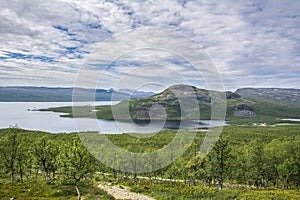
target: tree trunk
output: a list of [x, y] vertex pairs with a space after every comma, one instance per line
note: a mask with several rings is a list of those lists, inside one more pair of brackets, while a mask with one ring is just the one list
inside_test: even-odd
[[219, 190], [222, 190], [223, 186], [221, 183], [218, 183], [218, 186]]
[[23, 183], [23, 171], [21, 166], [19, 169], [19, 170], [21, 182]]
[[14, 181], [14, 172], [12, 170], [11, 175], [11, 183], [15, 182]]
[[134, 173], [134, 179], [135, 183], [137, 180], [137, 175], [138, 174]]
[[290, 186], [289, 181], [290, 180], [286, 179], [286, 189], [290, 189]]
[[78, 197], [78, 200], [81, 200], [81, 197], [80, 192], [76, 184], [75, 187]]
[[55, 180], [56, 173], [54, 169], [52, 172], [52, 180]]
[[29, 178], [31, 178], [32, 174], [32, 166], [30, 164], [29, 169]]
[[49, 174], [46, 170], [46, 183], [50, 182], [49, 181]]
[[14, 172], [15, 174], [14, 162], [10, 162], [10, 167], [11, 175], [10, 179], [11, 177], [11, 183], [15, 182], [14, 181]]
[[219, 176], [218, 185], [219, 190], [222, 190], [223, 186], [223, 180], [222, 175], [220, 178]]

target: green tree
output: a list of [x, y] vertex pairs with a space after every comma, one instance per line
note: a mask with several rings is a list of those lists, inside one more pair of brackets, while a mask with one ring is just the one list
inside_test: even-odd
[[84, 146], [78, 138], [74, 138], [72, 142], [64, 144], [64, 146], [60, 155], [60, 168], [59, 168], [62, 175], [62, 181], [74, 185], [78, 195], [78, 200], [82, 199], [81, 198], [80, 192], [78, 186], [79, 183], [84, 180], [91, 180], [96, 168], [96, 160], [92, 157]]
[[269, 159], [268, 162], [271, 166], [271, 171], [275, 172], [276, 180], [275, 185], [281, 184], [282, 188], [291, 189], [291, 182], [295, 182], [296, 188], [299, 183], [299, 174], [300, 168], [299, 170], [300, 163], [299, 158], [300, 156], [298, 151], [299, 149], [299, 141], [295, 141], [294, 139], [290, 138], [285, 138], [280, 140], [276, 139], [272, 140], [266, 147], [266, 152]]
[[180, 177], [181, 174], [182, 176], [183, 171], [182, 171], [184, 168], [184, 160], [181, 158], [178, 159], [170, 165], [168, 166], [166, 171], [165, 174], [166, 175], [168, 176], [170, 183], [171, 184], [172, 184], [172, 180], [176, 178], [176, 177]]
[[223, 187], [224, 176], [229, 166], [230, 150], [228, 146], [228, 141], [224, 139], [219, 139], [216, 143], [211, 152], [207, 155], [208, 157], [208, 161], [206, 167], [207, 173], [216, 180], [220, 191]]
[[267, 187], [266, 170], [266, 162], [264, 154], [264, 146], [263, 141], [256, 139], [252, 139], [254, 140], [251, 140], [248, 146], [248, 152], [247, 159], [246, 163], [247, 163], [248, 178], [254, 180], [254, 184], [258, 187]]
[[10, 175], [11, 183], [13, 183], [15, 178], [16, 168], [16, 164], [18, 156], [19, 150], [20, 140], [19, 142], [18, 134], [20, 131], [20, 129], [15, 128], [11, 128], [10, 127], [9, 132], [2, 140], [1, 143], [0, 156], [3, 163], [3, 165]]
[[27, 142], [22, 140], [22, 142], [20, 142], [19, 147], [17, 153], [15, 165], [16, 165], [16, 170], [19, 174], [21, 182], [23, 182], [23, 178], [25, 171], [27, 168], [31, 168], [32, 163], [30, 162], [31, 160], [32, 154], [31, 156], [29, 149], [29, 145], [26, 143]]
[[287, 140], [281, 142], [282, 147], [282, 151], [281, 149], [279, 156], [281, 157], [281, 163], [278, 164], [278, 170], [280, 179], [281, 177], [283, 188], [290, 189], [291, 189], [291, 185], [294, 180], [295, 184], [296, 186], [298, 182], [299, 184], [299, 180], [297, 181], [298, 176], [299, 178], [299, 152], [296, 151], [299, 150], [299, 147], [293, 145], [297, 145], [297, 144], [294, 140], [288, 139]]
[[230, 151], [231, 155], [228, 162], [230, 163], [230, 170], [227, 171], [227, 174], [228, 178], [231, 182], [235, 182], [244, 183], [248, 184], [249, 180], [249, 176], [248, 175], [249, 169], [247, 164], [248, 152], [248, 148], [245, 147], [247, 147], [244, 143], [243, 146], [234, 148], [234, 151]]
[[207, 175], [205, 169], [205, 158], [199, 153], [197, 153], [196, 156], [194, 156], [191, 160], [190, 159], [186, 165], [186, 169], [188, 170], [188, 174], [189, 178], [193, 183], [194, 186], [196, 184], [196, 180], [202, 180], [202, 181], [207, 183], [208, 182]]
[[290, 146], [291, 148], [291, 155], [294, 165], [294, 175], [292, 176], [292, 180], [294, 181], [296, 189], [299, 189], [300, 185], [300, 137], [296, 137], [293, 142], [292, 142]]
[[41, 137], [43, 138], [38, 139], [38, 140], [34, 146], [33, 154], [34, 154], [38, 166], [45, 174], [45, 179], [47, 184], [49, 181], [51, 171], [52, 173], [52, 179], [56, 178], [55, 177], [55, 171], [57, 170], [58, 164], [58, 160], [57, 160], [59, 153], [59, 148], [58, 143], [46, 136]]

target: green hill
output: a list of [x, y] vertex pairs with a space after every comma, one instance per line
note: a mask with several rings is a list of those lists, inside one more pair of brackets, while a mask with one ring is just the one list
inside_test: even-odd
[[[164, 114], [159, 108], [163, 107], [166, 112], [166, 116], [167, 120], [195, 119], [192, 110], [184, 115], [182, 115], [180, 105], [180, 100], [188, 102], [193, 100], [197, 100], [200, 111], [200, 119], [210, 119], [213, 100], [212, 95], [216, 95], [227, 102], [226, 119], [229, 123], [237, 124], [258, 123], [280, 123], [282, 118], [299, 118], [300, 108], [292, 98], [290, 103], [286, 94], [282, 101], [278, 99], [271, 102], [270, 93], [266, 99], [262, 95], [258, 98], [253, 98], [255, 97], [254, 93], [255, 89], [252, 89], [251, 95], [247, 95], [246, 89], [240, 89], [233, 93], [231, 92], [219, 92], [206, 90], [187, 85], [174, 85], [157, 94], [151, 96], [140, 98], [132, 98], [128, 100], [125, 100], [118, 104], [113, 106], [98, 106], [95, 108], [97, 118], [112, 120], [126, 120], [129, 118], [128, 113], [128, 107], [129, 109], [130, 118], [134, 120], [149, 120], [150, 118], [149, 113], [151, 109], [152, 114], [151, 119], [162, 119]], [[66, 113], [65, 117], [93, 117], [95, 113], [92, 108], [88, 109], [85, 107], [76, 107], [76, 116], [73, 116], [72, 109], [71, 107], [64, 107], [62, 108], [52, 108], [47, 110]], [[293, 95], [294, 98], [299, 99], [299, 96]], [[273, 90], [275, 96], [277, 90]], [[114, 115], [111, 113], [113, 109]], [[214, 97], [214, 100], [219, 98]], [[288, 93], [287, 89], [284, 90]], [[293, 90], [294, 92], [299, 90]]]

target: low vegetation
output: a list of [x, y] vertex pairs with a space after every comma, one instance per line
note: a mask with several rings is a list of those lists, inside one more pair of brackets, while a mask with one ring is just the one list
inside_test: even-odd
[[[64, 200], [74, 200], [78, 199], [76, 192], [73, 185], [63, 184], [53, 181], [47, 184], [41, 179], [44, 177], [31, 177], [30, 180], [25, 180], [22, 182], [19, 181], [12, 184], [6, 180], [4, 176], [0, 181], [0, 199], [9, 200], [13, 198], [18, 199], [22, 199], [29, 200], [33, 199], [38, 200], [42, 200], [46, 199], [53, 200], [57, 199]], [[82, 199], [87, 199], [96, 200], [100, 198], [103, 199], [114, 199], [112, 197], [102, 190], [96, 186], [92, 184], [80, 184], [79, 186], [81, 194]]]
[[153, 183], [143, 180], [136, 182], [128, 182], [127, 184], [132, 187], [132, 191], [145, 194], [161, 200], [168, 199], [179, 199], [183, 200], [190, 199], [188, 200], [201, 199], [250, 199], [259, 199], [261, 200], [278, 199], [284, 200], [297, 199], [300, 197], [300, 191], [298, 190], [267, 189], [262, 190], [262, 189], [235, 188], [226, 188], [219, 190], [214, 187], [210, 187], [199, 185], [195, 186], [189, 185], [186, 183], [176, 182], [171, 185], [167, 182]]
[[[127, 173], [105, 166], [94, 158], [84, 147], [77, 134], [52, 134], [35, 131], [27, 131], [13, 128], [0, 130], [0, 178], [1, 198], [6, 199], [14, 197], [18, 199], [77, 199], [81, 198], [90, 199], [108, 199], [113, 198], [100, 189], [95, 187], [96, 181], [107, 181], [130, 186], [134, 192], [140, 192], [158, 199], [213, 199], [300, 199], [299, 189], [300, 183], [300, 137], [298, 124], [289, 126], [269, 127], [237, 126], [225, 127], [222, 136], [209, 154], [204, 157], [198, 151], [205, 136], [206, 132], [199, 132], [191, 146], [184, 154], [172, 164], [157, 171], [139, 174]], [[166, 130], [149, 137], [143, 138], [125, 134], [106, 136], [116, 145], [133, 152], [150, 152], [161, 148], [170, 142], [176, 135], [176, 131]], [[97, 134], [89, 134], [96, 139]], [[125, 160], [124, 164], [134, 163]]]

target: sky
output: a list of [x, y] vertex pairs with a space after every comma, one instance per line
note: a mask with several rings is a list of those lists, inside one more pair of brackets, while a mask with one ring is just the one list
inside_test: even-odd
[[[198, 0], [192, 1], [178, 0], [148, 1], [126, 0], [46, 0], [0, 0], [0, 86], [30, 86], [73, 87], [76, 83], [82, 67], [88, 64], [90, 72], [105, 73], [106, 77], [101, 80], [100, 86], [104, 88], [117, 87], [151, 90], [171, 85], [183, 77], [193, 84], [200, 87], [205, 86], [205, 77], [198, 77], [192, 65], [177, 52], [183, 52], [186, 48], [178, 48], [178, 44], [182, 44], [182, 40], [171, 34], [166, 38], [164, 34], [156, 41], [164, 46], [165, 42], [176, 43], [177, 50], [172, 52], [156, 49], [149, 49], [133, 50], [121, 55], [113, 60], [103, 56], [106, 52], [104, 47], [108, 45], [130, 42], [140, 43], [145, 37], [138, 30], [135, 38], [129, 32], [149, 27], [156, 30], [175, 32], [189, 39], [192, 44], [200, 47], [201, 54], [214, 66], [222, 78], [225, 90], [233, 90], [243, 87], [271, 87], [300, 88], [300, 1], [290, 0], [281, 1], [271, 0], [267, 1], [249, 0]], [[95, 64], [95, 55], [105, 59]], [[118, 50], [123, 50], [126, 46], [121, 46]], [[116, 87], [116, 80], [124, 80], [119, 82]], [[107, 63], [112, 64], [108, 68]], [[147, 37], [152, 38], [151, 34]]]

